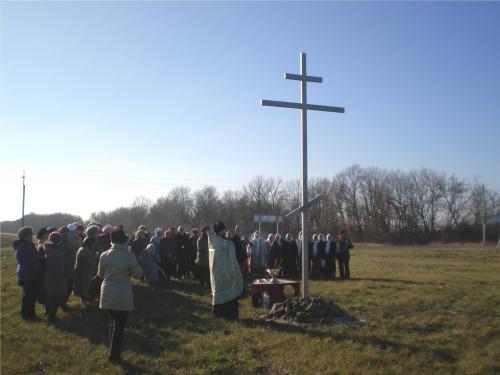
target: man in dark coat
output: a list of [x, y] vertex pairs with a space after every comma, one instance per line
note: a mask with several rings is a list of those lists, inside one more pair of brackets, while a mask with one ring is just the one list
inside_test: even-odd
[[339, 271], [341, 279], [350, 279], [350, 270], [349, 266], [350, 258], [350, 251], [353, 247], [352, 242], [346, 236], [344, 231], [340, 231], [336, 243], [336, 253], [338, 261], [339, 267]]
[[234, 234], [232, 239], [234, 243], [236, 255], [236, 258], [242, 272], [244, 271], [244, 266], [247, 261], [247, 256], [245, 248], [241, 240], [240, 235], [239, 227], [237, 224], [235, 227]]
[[322, 252], [322, 257], [324, 261], [325, 265], [324, 270], [325, 268], [325, 274], [327, 279], [335, 279], [336, 274], [335, 259], [335, 243], [332, 239], [332, 235], [328, 233], [326, 240], [323, 253]]
[[283, 266], [284, 248], [284, 242], [281, 238], [281, 234], [277, 233], [273, 242], [271, 249], [271, 267], [277, 269], [281, 269], [281, 271]]
[[309, 243], [309, 252], [310, 272], [310, 276], [312, 279], [319, 278], [321, 274], [321, 248], [320, 243], [318, 240], [318, 235], [314, 234], [312, 237], [312, 242]]
[[296, 241], [293, 240], [292, 236], [289, 232], [286, 236], [286, 241], [284, 241], [283, 264], [283, 273], [284, 277], [293, 278], [297, 278], [298, 272], [297, 266], [298, 256], [298, 249]]

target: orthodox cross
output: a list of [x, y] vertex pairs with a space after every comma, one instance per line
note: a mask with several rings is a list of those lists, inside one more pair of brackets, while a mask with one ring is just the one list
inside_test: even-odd
[[302, 206], [289, 213], [286, 217], [292, 217], [301, 212], [302, 232], [302, 283], [301, 287], [302, 291], [302, 297], [309, 297], [309, 291], [308, 285], [309, 273], [308, 248], [309, 243], [308, 238], [308, 219], [307, 210], [322, 197], [318, 196], [309, 202], [308, 197], [307, 153], [307, 111], [310, 110], [343, 113], [345, 112], [345, 108], [310, 104], [307, 103], [307, 82], [323, 83], [322, 77], [308, 76], [306, 72], [306, 54], [302, 52], [300, 55], [300, 63], [301, 73], [297, 74], [285, 73], [284, 78], [287, 79], [300, 81], [301, 85], [301, 103], [267, 100], [262, 100], [260, 105], [265, 106], [300, 109], [301, 111], [301, 127], [302, 149]]

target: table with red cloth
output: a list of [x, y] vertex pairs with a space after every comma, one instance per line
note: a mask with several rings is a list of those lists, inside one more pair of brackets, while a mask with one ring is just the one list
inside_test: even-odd
[[272, 301], [281, 301], [285, 299], [283, 291], [285, 286], [289, 285], [293, 287], [294, 291], [294, 296], [299, 297], [300, 295], [300, 281], [277, 278], [270, 282], [271, 279], [257, 279], [251, 284], [252, 292], [252, 301], [258, 299], [257, 297], [262, 295], [262, 293], [267, 292], [269, 296]]

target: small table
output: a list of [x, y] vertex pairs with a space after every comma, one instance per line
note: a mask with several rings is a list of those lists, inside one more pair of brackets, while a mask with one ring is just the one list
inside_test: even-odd
[[272, 282], [268, 279], [258, 279], [254, 281], [251, 285], [252, 291], [252, 300], [255, 306], [263, 293], [267, 292], [272, 301], [281, 301], [285, 299], [283, 291], [285, 286], [289, 285], [293, 287], [294, 291], [294, 296], [299, 297], [300, 295], [300, 281], [297, 281], [285, 279], [281, 279], [277, 278]]

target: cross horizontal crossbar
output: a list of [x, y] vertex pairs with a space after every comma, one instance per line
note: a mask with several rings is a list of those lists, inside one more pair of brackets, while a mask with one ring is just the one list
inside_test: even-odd
[[309, 209], [310, 208], [319, 201], [322, 197], [321, 193], [320, 195], [317, 195], [316, 197], [309, 201], [304, 205], [296, 209], [285, 215], [285, 218], [290, 218]]
[[308, 104], [304, 105], [300, 103], [288, 102], [283, 101], [265, 100], [261, 100], [261, 106], [268, 106], [288, 108], [303, 109], [320, 111], [331, 112], [341, 113], [345, 113], [345, 109], [342, 107], [337, 107], [320, 105]]
[[302, 75], [289, 73], [285, 73], [284, 76], [285, 79], [303, 81], [319, 83], [322, 83], [323, 81], [322, 77], [310, 76], [305, 76], [305, 77]]

